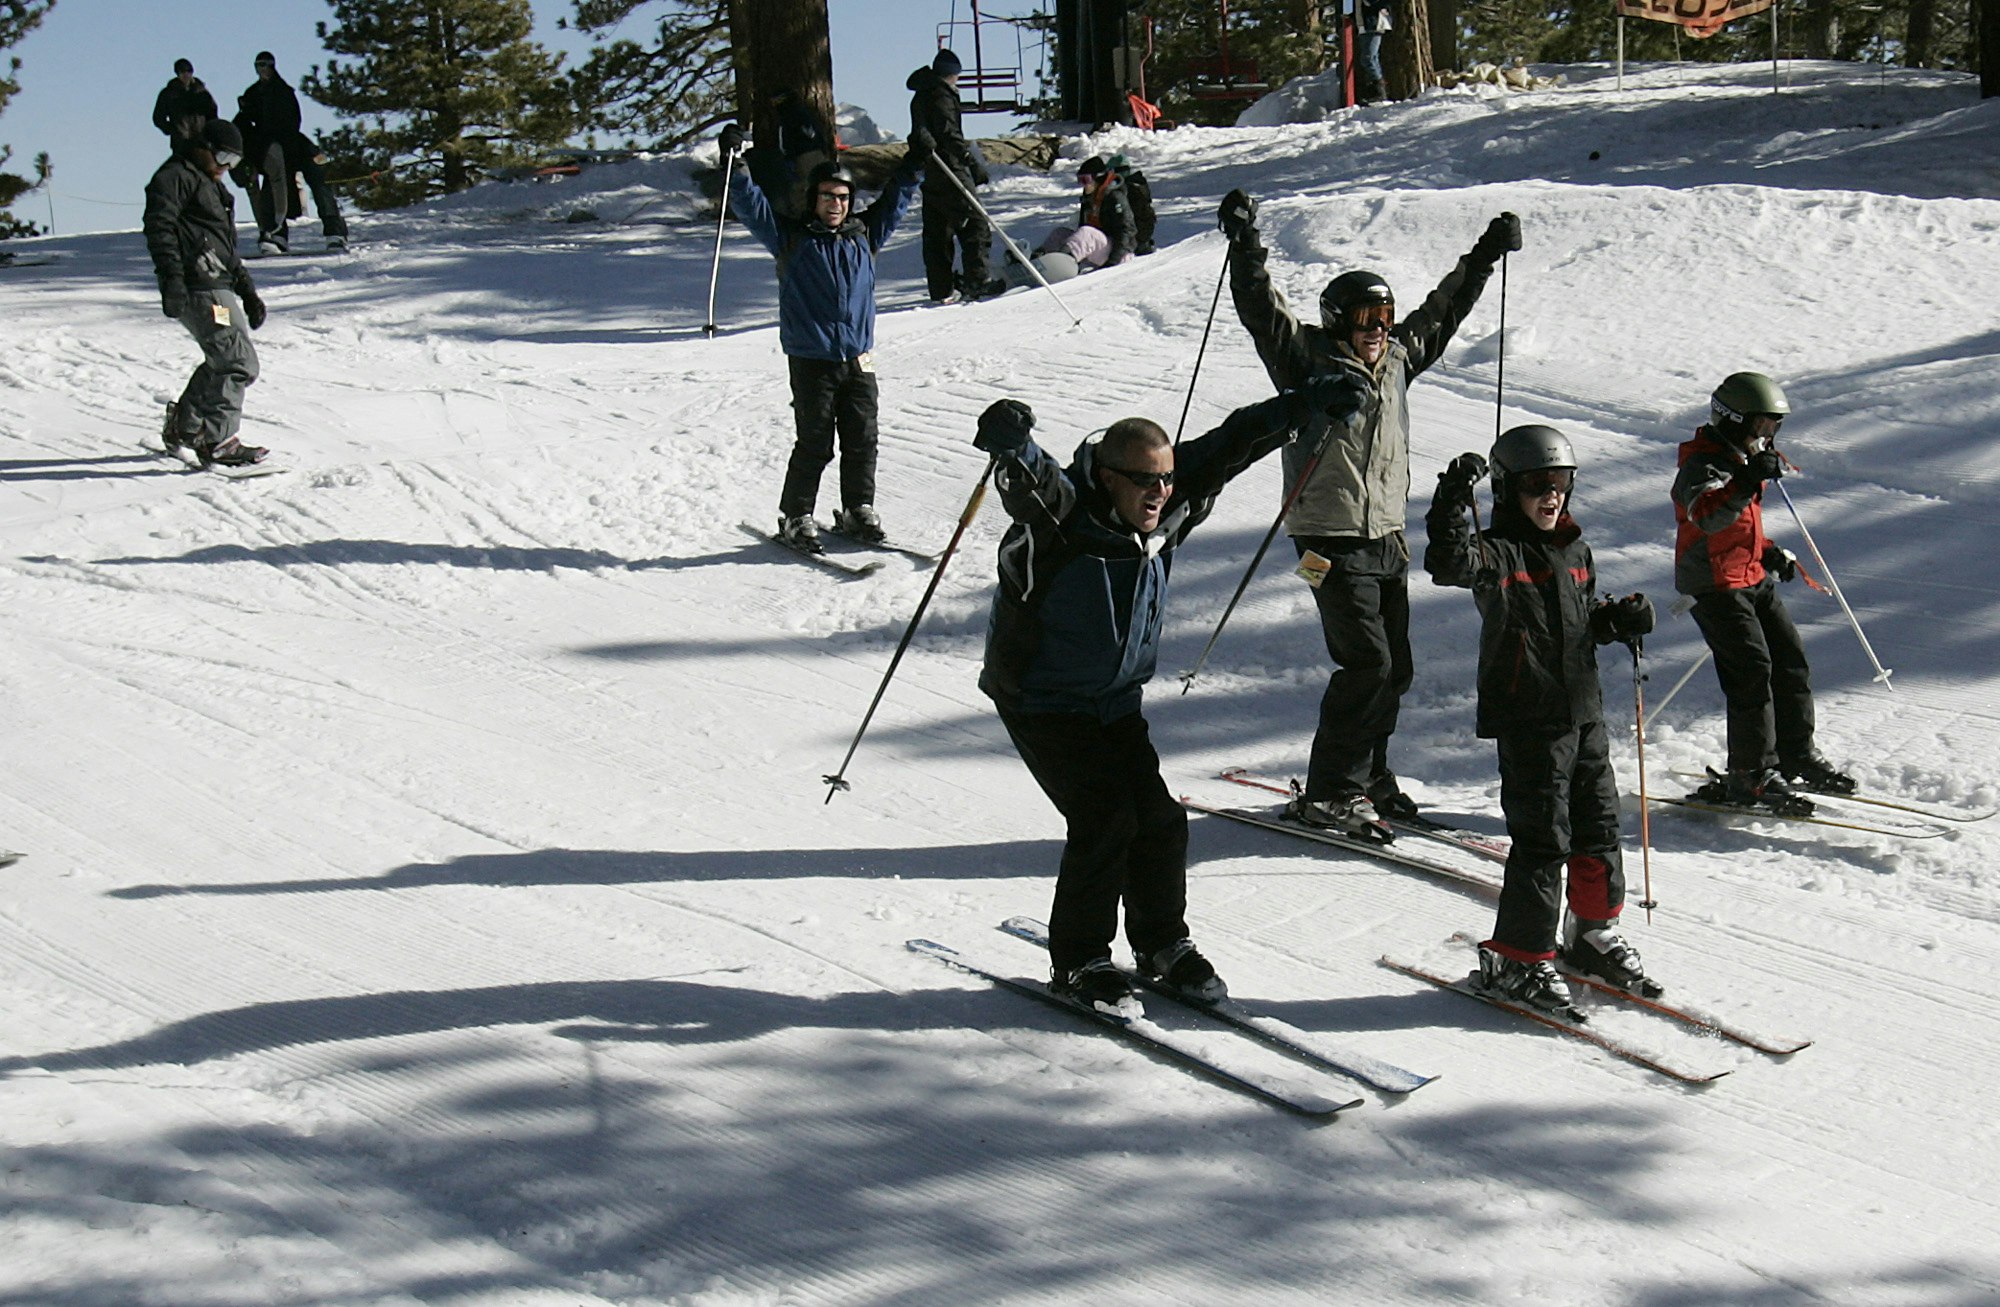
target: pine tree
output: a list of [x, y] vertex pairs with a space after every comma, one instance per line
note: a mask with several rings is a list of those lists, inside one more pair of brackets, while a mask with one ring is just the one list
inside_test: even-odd
[[[38, 160], [40, 177], [34, 180], [0, 170], [0, 238], [37, 234], [41, 229], [34, 224], [17, 219], [5, 210], [21, 197], [37, 188], [46, 177], [46, 154]], [[55, 0], [0, 0], [0, 49], [10, 49], [37, 26], [48, 11], [54, 7]], [[21, 66], [19, 57], [10, 58], [6, 74], [0, 76], [0, 113], [20, 88], [17, 75]], [[11, 148], [0, 144], [0, 168], [12, 158]]]
[[365, 176], [354, 188], [364, 206], [385, 207], [464, 189], [494, 170], [531, 162], [540, 150], [564, 142], [578, 124], [570, 84], [561, 71], [562, 59], [528, 38], [533, 24], [528, 0], [329, 0], [335, 22], [316, 25], [323, 46], [334, 56], [323, 72], [317, 64], [301, 81], [300, 89], [342, 117], [362, 120], [328, 136], [322, 143], [335, 160], [334, 176]]
[[[730, 0], [573, 0], [574, 16], [562, 24], [593, 35], [598, 43], [573, 78], [577, 102], [590, 125], [657, 148], [670, 149], [695, 139], [733, 116]], [[641, 10], [651, 10], [652, 38], [648, 43], [605, 36]]]

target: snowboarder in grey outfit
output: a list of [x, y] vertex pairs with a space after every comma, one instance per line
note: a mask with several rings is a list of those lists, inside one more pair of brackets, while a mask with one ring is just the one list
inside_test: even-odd
[[242, 444], [237, 437], [245, 391], [258, 377], [258, 359], [249, 333], [265, 321], [266, 310], [236, 249], [233, 201], [220, 179], [241, 158], [242, 136], [233, 123], [209, 122], [200, 140], [185, 143], [157, 171], [147, 186], [143, 231], [157, 275], [163, 315], [180, 322], [200, 345], [203, 357], [176, 403], [169, 405], [163, 437], [169, 452], [187, 451], [202, 465], [242, 466], [263, 460], [268, 450]]

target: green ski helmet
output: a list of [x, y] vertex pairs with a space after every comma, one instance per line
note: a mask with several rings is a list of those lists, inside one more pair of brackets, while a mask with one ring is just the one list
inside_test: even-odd
[[1560, 432], [1546, 425], [1530, 424], [1508, 429], [1496, 440], [1489, 457], [1492, 490], [1496, 503], [1503, 502], [1509, 496], [1508, 479], [1517, 474], [1546, 470], [1575, 470], [1577, 465], [1569, 442]]
[[1782, 418], [1790, 413], [1789, 405], [1781, 387], [1765, 374], [1745, 371], [1728, 375], [1714, 391], [1711, 398], [1711, 418], [1715, 426], [1728, 435], [1735, 436], [1744, 432], [1752, 416], [1764, 414]]

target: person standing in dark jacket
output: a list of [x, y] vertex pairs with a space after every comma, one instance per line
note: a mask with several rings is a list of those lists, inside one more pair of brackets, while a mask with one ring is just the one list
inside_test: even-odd
[[1001, 400], [982, 414], [975, 444], [995, 459], [994, 483], [1012, 523], [1002, 541], [980, 687], [994, 701], [1009, 737], [1068, 827], [1050, 917], [1051, 989], [1115, 1015], [1138, 1015], [1139, 1006], [1125, 975], [1110, 960], [1122, 900], [1127, 937], [1141, 970], [1200, 1002], [1220, 1001], [1227, 989], [1191, 941], [1186, 921], [1186, 814], [1163, 782], [1142, 709], [1143, 685], [1152, 677], [1165, 616], [1173, 552], [1209, 514], [1223, 485], [1284, 442], [1304, 420], [1352, 422], [1365, 401], [1361, 386], [1337, 376], [1237, 411], [1215, 430], [1176, 446], [1158, 424], [1136, 416], [1113, 423], [1099, 442], [1082, 444], [1068, 470], [1032, 441], [1033, 413], [1019, 401]]
[[258, 225], [260, 253], [286, 253], [289, 245], [289, 218], [301, 216], [293, 176], [303, 175], [311, 192], [328, 250], [345, 250], [349, 231], [327, 179], [318, 146], [301, 131], [302, 112], [295, 90], [277, 73], [274, 56], [266, 50], [255, 55], [256, 80], [239, 97], [239, 111], [235, 120], [246, 140], [247, 189]]
[[218, 120], [208, 124], [199, 140], [183, 143], [156, 172], [147, 186], [143, 230], [156, 273], [164, 316], [180, 322], [200, 346], [203, 356], [178, 401], [168, 406], [163, 438], [169, 452], [191, 457], [201, 465], [243, 466], [263, 460], [268, 450], [242, 444], [237, 435], [245, 391], [258, 377], [258, 360], [249, 333], [263, 324], [267, 312], [236, 250], [233, 201], [220, 179], [241, 157], [244, 142], [234, 124]]
[[195, 77], [192, 62], [184, 57], [174, 63], [175, 75], [158, 94], [153, 111], [153, 124], [164, 134], [177, 141], [199, 140], [207, 124], [220, 118], [218, 108], [212, 95], [201, 80]]
[[1547, 425], [1510, 428], [1492, 446], [1492, 529], [1479, 535], [1468, 519], [1487, 463], [1474, 453], [1461, 454], [1442, 474], [1428, 515], [1424, 566], [1437, 584], [1472, 589], [1482, 621], [1478, 670], [1477, 735], [1497, 741], [1502, 805], [1511, 842], [1493, 937], [1480, 944], [1477, 984], [1491, 994], [1547, 1012], [1569, 1010], [1572, 996], [1554, 965], [1566, 869], [1569, 918], [1561, 933], [1564, 965], [1649, 998], [1664, 991], [1646, 976], [1638, 953], [1616, 928], [1624, 901], [1617, 784], [1609, 758], [1595, 648], [1616, 640], [1637, 642], [1655, 625], [1652, 604], [1640, 593], [1599, 603], [1592, 554], [1569, 510], [1577, 467], [1568, 440]]
[[[941, 49], [930, 66], [915, 70], [905, 82], [913, 94], [911, 105], [912, 139], [922, 129], [934, 143], [935, 158], [922, 185], [923, 254], [929, 296], [934, 302], [947, 303], [987, 293], [991, 230], [977, 206], [967, 198], [974, 187], [987, 185], [989, 178], [984, 161], [962, 131], [962, 106], [956, 88], [963, 64], [950, 49]], [[941, 173], [947, 169], [964, 186], [963, 192]], [[960, 267], [954, 274], [954, 242]]]
[[1711, 395], [1711, 421], [1681, 446], [1672, 496], [1677, 524], [1675, 578], [1677, 591], [1693, 598], [1693, 615], [1714, 656], [1727, 711], [1727, 776], [1704, 796], [1742, 806], [1768, 808], [1793, 815], [1810, 815], [1812, 807], [1794, 788], [1844, 796], [1856, 790], [1855, 778], [1838, 770], [1815, 746], [1815, 712], [1807, 656], [1775, 583], [1798, 576], [1797, 560], [1764, 536], [1761, 507], [1766, 482], [1782, 477], [1785, 464], [1774, 439], [1790, 408], [1781, 387], [1764, 373], [1740, 372], [1727, 376]]
[[[822, 552], [814, 512], [820, 480], [839, 443], [842, 509], [835, 514], [835, 530], [868, 544], [886, 539], [875, 504], [878, 390], [872, 355], [875, 308], [875, 256], [900, 222], [931, 152], [927, 134], [913, 134], [906, 159], [877, 200], [858, 215], [852, 210], [856, 191], [853, 175], [835, 160], [818, 165], [807, 181], [812, 214], [802, 220], [783, 216], [744, 169], [731, 179], [730, 209], [778, 260], [780, 345], [787, 357], [797, 434], [779, 504], [779, 535], [788, 545], [814, 553]], [[739, 125], [730, 124], [717, 140], [723, 155], [741, 151], [745, 137]]]
[[1230, 242], [1229, 275], [1235, 305], [1275, 386], [1288, 390], [1329, 372], [1355, 377], [1376, 400], [1371, 420], [1361, 428], [1328, 436], [1325, 423], [1306, 430], [1284, 459], [1286, 485], [1293, 488], [1312, 466], [1285, 519], [1304, 571], [1319, 576], [1312, 589], [1333, 671], [1323, 696], [1304, 789], [1291, 814], [1301, 822], [1382, 843], [1392, 838], [1386, 820], [1408, 820], [1418, 814], [1388, 764], [1388, 745], [1414, 671], [1409, 641], [1408, 550], [1403, 533], [1409, 488], [1407, 391], [1411, 382], [1438, 359], [1479, 297], [1498, 259], [1521, 244], [1518, 218], [1502, 213], [1416, 310], [1397, 322], [1393, 292], [1380, 275], [1356, 270], [1335, 277], [1320, 297], [1320, 324], [1301, 325], [1271, 282], [1255, 221], [1256, 203], [1239, 189], [1223, 200], [1219, 222]]

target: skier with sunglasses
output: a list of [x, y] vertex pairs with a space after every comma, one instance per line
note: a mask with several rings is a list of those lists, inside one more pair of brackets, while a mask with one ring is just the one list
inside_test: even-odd
[[1230, 243], [1229, 276], [1234, 304], [1274, 384], [1283, 391], [1331, 374], [1353, 377], [1375, 401], [1368, 424], [1331, 432], [1324, 421], [1309, 425], [1284, 457], [1287, 494], [1311, 465], [1311, 476], [1287, 513], [1286, 526], [1311, 583], [1333, 672], [1323, 695], [1304, 788], [1290, 811], [1294, 820], [1378, 843], [1393, 838], [1387, 820], [1412, 820], [1419, 814], [1388, 764], [1388, 745], [1414, 671], [1409, 643], [1408, 550], [1403, 533], [1409, 488], [1407, 391], [1411, 381], [1439, 358], [1505, 252], [1521, 248], [1520, 222], [1511, 212], [1498, 215], [1473, 247], [1415, 310], [1398, 321], [1390, 285], [1374, 272], [1351, 270], [1333, 279], [1320, 297], [1320, 324], [1301, 324], [1271, 280], [1256, 223], [1256, 201], [1238, 189], [1222, 201], [1218, 222]]
[[1187, 816], [1164, 783], [1142, 710], [1143, 686], [1153, 675], [1164, 620], [1173, 552], [1209, 514], [1225, 484], [1288, 439], [1301, 424], [1363, 424], [1373, 403], [1357, 378], [1330, 375], [1231, 414], [1218, 429], [1175, 445], [1158, 423], [1135, 417], [1114, 422], [1099, 440], [1082, 443], [1068, 469], [1030, 438], [1035, 416], [1019, 401], [1000, 400], [982, 414], [974, 444], [995, 459], [994, 483], [1012, 523], [1002, 541], [980, 687], [995, 702], [1004, 727], [1037, 781], [1068, 823], [1050, 920], [1051, 989], [1081, 1004], [1126, 1017], [1140, 1012], [1130, 983], [1110, 959], [1122, 901], [1127, 938], [1141, 969], [1198, 1002], [1220, 1001], [1227, 989], [1189, 938], [1186, 914]]

